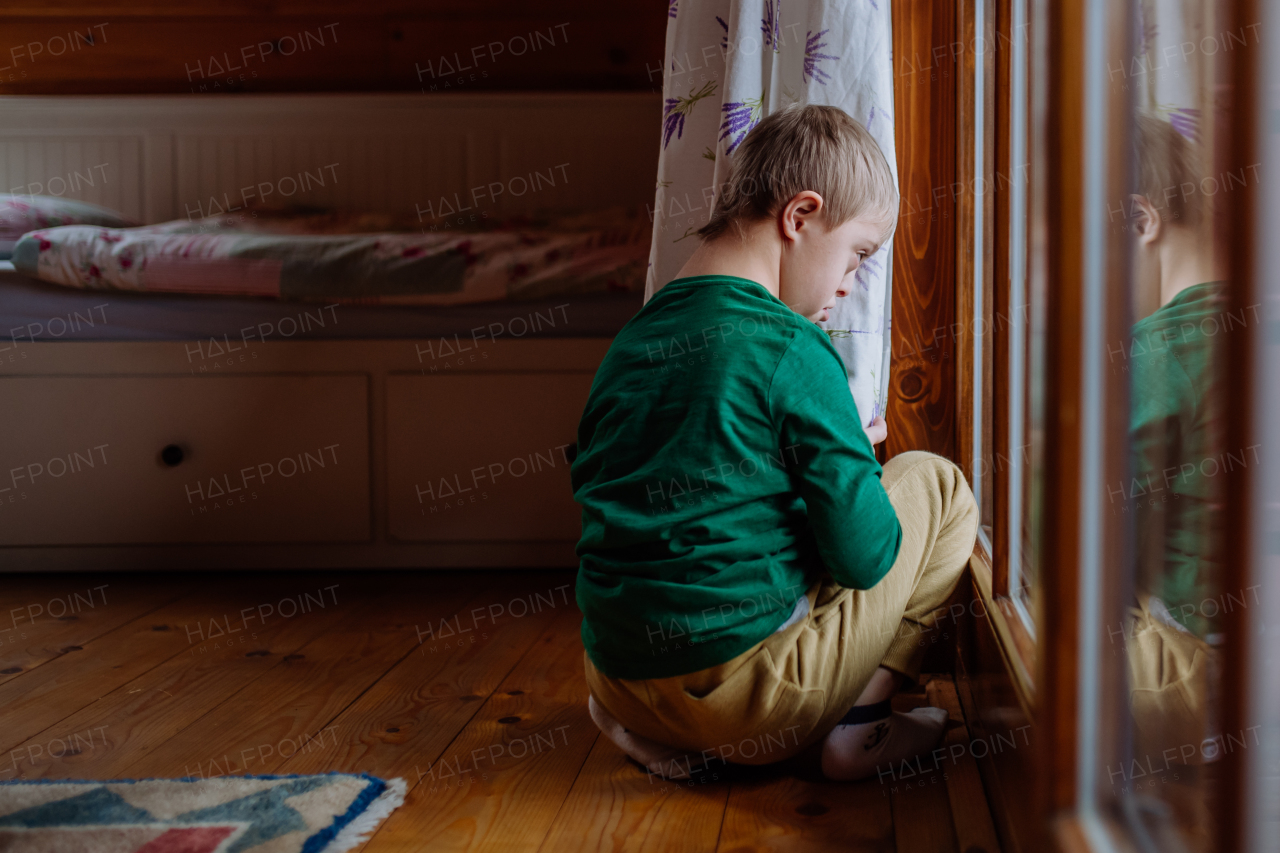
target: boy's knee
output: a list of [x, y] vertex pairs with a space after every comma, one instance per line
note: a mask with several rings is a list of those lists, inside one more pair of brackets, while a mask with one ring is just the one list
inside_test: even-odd
[[925, 451], [908, 451], [895, 456], [885, 464], [882, 482], [892, 496], [896, 491], [899, 501], [903, 496], [903, 490], [919, 496], [932, 495], [927, 501], [937, 507], [948, 527], [960, 526], [971, 528], [975, 538], [980, 514], [975, 497], [963, 472], [953, 461], [939, 455]]
[[955, 463], [945, 457], [928, 451], [912, 450], [900, 453], [892, 457], [884, 464], [883, 469], [886, 475], [893, 473], [901, 475], [909, 471], [923, 466], [927, 469], [942, 472], [952, 472], [963, 480], [963, 473]]
[[913, 450], [901, 453], [888, 460], [883, 467], [884, 474], [882, 480], [887, 486], [909, 476], [921, 477], [932, 482], [937, 482], [957, 494], [965, 493], [972, 502], [972, 494], [962, 470], [952, 461], [942, 456], [926, 451]]
[[916, 450], [912, 450], [899, 453], [887, 460], [883, 467], [886, 472], [891, 470], [901, 468], [905, 470], [922, 463], [929, 463], [933, 460], [948, 462], [945, 458], [928, 451]]
[[981, 513], [976, 498], [963, 474], [957, 468], [954, 475], [950, 498], [949, 516], [955, 529], [964, 531], [965, 538], [971, 542], [976, 539]]

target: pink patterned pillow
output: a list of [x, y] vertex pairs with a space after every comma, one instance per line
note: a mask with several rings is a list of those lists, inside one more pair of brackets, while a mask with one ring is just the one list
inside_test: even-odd
[[22, 195], [0, 194], [0, 260], [8, 259], [16, 242], [23, 234], [42, 228], [75, 224], [97, 225], [114, 228], [130, 227], [138, 223], [131, 222], [115, 211], [84, 202], [57, 197]]

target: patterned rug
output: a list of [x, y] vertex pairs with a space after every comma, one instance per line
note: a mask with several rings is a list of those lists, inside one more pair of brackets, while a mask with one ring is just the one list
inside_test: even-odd
[[97, 781], [0, 781], [0, 849], [9, 853], [342, 853], [362, 842], [404, 799], [406, 787], [403, 779], [382, 780], [365, 774], [332, 774], [302, 776], [232, 776], [203, 779], [161, 779]]

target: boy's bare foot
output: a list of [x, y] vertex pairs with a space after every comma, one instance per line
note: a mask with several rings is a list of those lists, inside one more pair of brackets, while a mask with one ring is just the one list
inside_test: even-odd
[[589, 713], [601, 732], [633, 759], [651, 772], [672, 780], [688, 779], [691, 772], [697, 769], [698, 758], [689, 756], [682, 750], [650, 740], [628, 730], [590, 695], [589, 700]]
[[823, 742], [821, 763], [824, 776], [831, 780], [848, 781], [866, 778], [876, 773], [877, 766], [886, 767], [934, 748], [943, 735], [948, 717], [947, 710], [923, 706], [908, 713], [894, 712], [878, 720], [846, 725], [837, 725]]

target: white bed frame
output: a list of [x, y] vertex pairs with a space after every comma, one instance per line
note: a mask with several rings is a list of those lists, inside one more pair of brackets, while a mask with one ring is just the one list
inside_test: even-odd
[[[609, 338], [484, 340], [451, 356], [438, 341], [390, 340], [266, 341], [205, 357], [205, 372], [194, 371], [189, 350], [212, 342], [0, 342], [0, 555], [0, 569], [574, 566], [579, 524], [564, 454]], [[650, 94], [469, 95], [385, 95], [0, 98], [0, 191], [63, 195], [111, 207], [144, 223], [202, 214], [243, 201], [247, 187], [278, 198], [373, 212], [409, 213], [466, 206], [492, 216], [652, 203], [661, 102]], [[554, 170], [555, 184], [522, 193], [520, 177]]]

